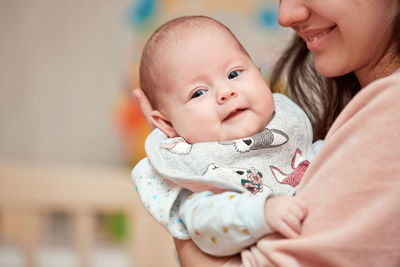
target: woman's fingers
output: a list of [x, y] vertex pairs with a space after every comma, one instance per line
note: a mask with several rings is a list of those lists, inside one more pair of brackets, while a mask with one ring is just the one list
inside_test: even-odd
[[144, 93], [142, 89], [138, 88], [136, 90], [135, 88], [132, 92], [133, 97], [137, 100], [140, 106], [142, 112], [151, 129], [155, 128], [155, 127], [152, 123], [150, 118], [150, 114], [153, 109], [151, 104], [150, 102]]

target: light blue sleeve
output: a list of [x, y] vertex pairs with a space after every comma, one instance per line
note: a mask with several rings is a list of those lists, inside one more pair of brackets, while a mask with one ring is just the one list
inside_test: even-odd
[[170, 232], [172, 236], [181, 239], [189, 239], [190, 237], [185, 226], [179, 217], [178, 213], [181, 200], [185, 199], [192, 193], [179, 186], [161, 177], [151, 166], [146, 157], [136, 165], [132, 171], [132, 180], [135, 186], [140, 199], [147, 210], [153, 218]]
[[268, 195], [255, 196], [247, 192], [242, 193], [228, 192], [217, 194], [207, 191], [194, 194], [182, 201], [179, 210], [179, 215], [183, 221], [192, 239], [200, 249], [206, 253], [216, 256], [234, 255], [249, 246], [253, 244], [261, 237], [272, 232], [265, 221], [264, 214], [264, 204]]

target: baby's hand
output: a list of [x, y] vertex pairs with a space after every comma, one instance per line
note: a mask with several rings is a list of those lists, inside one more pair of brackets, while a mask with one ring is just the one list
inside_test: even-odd
[[267, 200], [264, 208], [265, 212], [265, 216], [266, 222], [270, 228], [274, 231], [279, 233], [284, 236], [288, 238], [293, 238], [298, 236], [301, 232], [302, 222], [306, 216], [308, 212], [307, 207], [296, 198], [294, 196], [286, 195], [279, 195], [281, 196], [272, 197]]

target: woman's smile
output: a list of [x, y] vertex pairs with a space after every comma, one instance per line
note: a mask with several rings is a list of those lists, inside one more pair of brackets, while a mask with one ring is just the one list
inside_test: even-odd
[[306, 30], [301, 33], [302, 38], [307, 42], [307, 45], [308, 49], [314, 52], [317, 51], [322, 48], [322, 46], [326, 43], [328, 38], [333, 31], [337, 28], [337, 24], [329, 27], [323, 28], [314, 29]]

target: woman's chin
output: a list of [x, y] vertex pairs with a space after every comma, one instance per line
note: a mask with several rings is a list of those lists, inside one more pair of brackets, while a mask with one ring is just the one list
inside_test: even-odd
[[328, 62], [321, 60], [315, 60], [315, 68], [318, 73], [322, 76], [326, 77], [327, 78], [331, 78], [341, 76], [347, 74], [351, 72], [348, 67], [340, 66], [340, 62], [336, 63], [332, 63], [335, 61], [333, 60], [329, 60]]
[[346, 74], [346, 73], [338, 71], [338, 70], [332, 68], [318, 67], [318, 65], [316, 65], [316, 71], [322, 76], [327, 78], [331, 78], [340, 76]]

